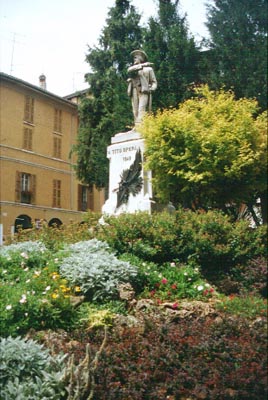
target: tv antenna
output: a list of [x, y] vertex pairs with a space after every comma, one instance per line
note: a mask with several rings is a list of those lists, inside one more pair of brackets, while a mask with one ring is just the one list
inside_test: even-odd
[[[15, 45], [15, 44], [19, 43], [18, 44], [21, 42], [16, 41], [16, 36], [20, 34], [17, 34], [19, 33], [13, 32], [12, 49], [11, 56], [10, 71], [10, 75], [12, 75], [14, 65], [13, 62], [14, 57]], [[25, 35], [21, 35], [19, 36], [23, 36]]]

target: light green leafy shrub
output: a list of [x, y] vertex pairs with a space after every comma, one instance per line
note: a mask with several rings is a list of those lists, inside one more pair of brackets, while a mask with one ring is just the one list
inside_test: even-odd
[[115, 255], [111, 253], [107, 244], [96, 239], [77, 243], [69, 246], [70, 255], [61, 262], [60, 269], [60, 273], [73, 285], [79, 285], [82, 291], [89, 298], [93, 300], [102, 300], [112, 298], [116, 298], [118, 294], [117, 288], [120, 283], [128, 282], [133, 283], [138, 277], [138, 271], [136, 267], [127, 262], [118, 260]]
[[64, 385], [65, 369], [64, 356], [58, 356], [52, 357], [47, 350], [41, 345], [32, 340], [27, 340], [20, 337], [13, 338], [9, 337], [0, 339], [0, 387], [1, 399], [6, 400], [44, 400], [49, 399], [57, 400], [62, 398], [65, 393]]

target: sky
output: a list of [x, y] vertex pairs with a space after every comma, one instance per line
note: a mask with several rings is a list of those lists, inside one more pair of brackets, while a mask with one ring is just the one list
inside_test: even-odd
[[[109, 9], [115, 5], [115, 0], [0, 0], [0, 71], [14, 76], [35, 85], [39, 86], [39, 77], [42, 73], [46, 76], [47, 90], [57, 95], [62, 96], [68, 95], [78, 90], [86, 89], [88, 85], [84, 80], [85, 73], [89, 72], [89, 64], [84, 61], [89, 47], [98, 46], [98, 40], [102, 30], [106, 24]], [[208, 37], [208, 33], [204, 23], [206, 19], [206, 8], [204, 4], [211, 0], [180, 0], [180, 8], [182, 13], [186, 13], [190, 31], [195, 37], [197, 42], [201, 41], [202, 37]], [[132, 4], [142, 16], [141, 21], [144, 25], [150, 16], [155, 16], [157, 11], [157, 0], [132, 0]]]

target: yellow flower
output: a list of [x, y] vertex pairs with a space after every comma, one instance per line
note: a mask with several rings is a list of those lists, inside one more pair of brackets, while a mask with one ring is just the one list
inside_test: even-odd
[[51, 297], [54, 299], [58, 298], [60, 296], [56, 293], [52, 293]]
[[54, 272], [49, 276], [51, 276], [53, 280], [54, 280], [58, 279], [60, 275], [56, 272]]
[[75, 286], [75, 289], [74, 287], [75, 292], [81, 292], [81, 290], [80, 286]]

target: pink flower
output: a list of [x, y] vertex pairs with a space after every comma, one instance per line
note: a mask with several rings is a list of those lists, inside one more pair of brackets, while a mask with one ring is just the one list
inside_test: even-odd
[[172, 284], [171, 287], [173, 290], [177, 289], [177, 285], [176, 284]]
[[167, 284], [168, 280], [165, 278], [163, 278], [161, 282], [163, 284]]
[[174, 304], [173, 302], [172, 308], [174, 309], [178, 309], [178, 304], [176, 301]]

